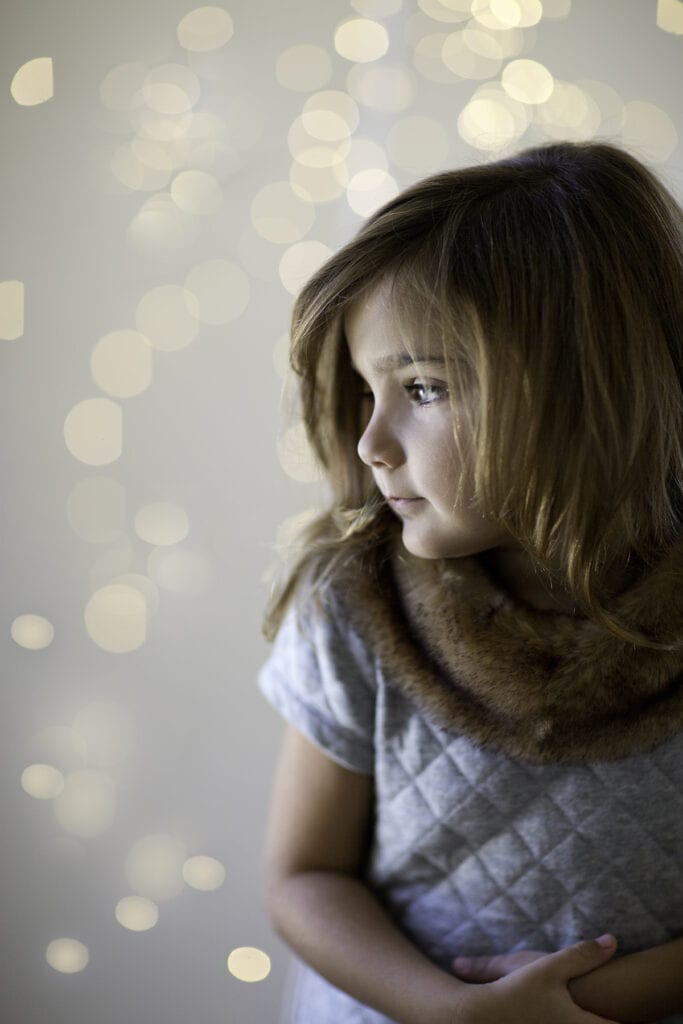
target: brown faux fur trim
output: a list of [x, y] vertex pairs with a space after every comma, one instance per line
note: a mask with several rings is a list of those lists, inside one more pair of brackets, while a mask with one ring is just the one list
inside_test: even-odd
[[[551, 763], [611, 760], [649, 750], [683, 729], [683, 652], [655, 651], [625, 643], [589, 619], [535, 609], [514, 600], [493, 582], [476, 556], [434, 560], [415, 558], [404, 548], [398, 534], [377, 579], [359, 570], [338, 589], [338, 596], [351, 625], [379, 660], [389, 682], [410, 697], [435, 724], [533, 763]], [[663, 563], [610, 602], [609, 608], [653, 638], [683, 636], [683, 542]]]

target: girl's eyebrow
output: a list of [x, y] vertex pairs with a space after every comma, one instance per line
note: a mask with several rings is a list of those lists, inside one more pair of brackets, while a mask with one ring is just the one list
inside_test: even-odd
[[[409, 353], [399, 354], [395, 354], [391, 353], [380, 357], [373, 362], [372, 368], [377, 376], [408, 365], [431, 364], [445, 365], [445, 361], [443, 357], [438, 355], [432, 355], [420, 356], [414, 359]], [[351, 362], [353, 369], [359, 372], [355, 364]]]

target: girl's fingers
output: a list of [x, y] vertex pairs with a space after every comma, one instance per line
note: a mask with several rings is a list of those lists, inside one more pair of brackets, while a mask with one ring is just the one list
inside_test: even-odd
[[611, 935], [604, 935], [598, 939], [579, 942], [545, 958], [548, 965], [558, 977], [564, 981], [568, 981], [587, 973], [606, 963], [616, 953], [617, 943], [615, 937]]

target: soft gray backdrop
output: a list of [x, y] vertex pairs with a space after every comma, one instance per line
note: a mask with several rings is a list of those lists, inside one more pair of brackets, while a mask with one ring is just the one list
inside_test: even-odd
[[[0, 5], [2, 163], [0, 305], [3, 629], [1, 769], [0, 1016], [4, 1024], [125, 1024], [275, 1023], [290, 954], [270, 929], [261, 903], [260, 872], [268, 793], [282, 725], [255, 690], [254, 676], [269, 650], [259, 631], [277, 542], [326, 495], [304, 450], [285, 373], [288, 318], [296, 285], [352, 234], [374, 207], [417, 179], [442, 168], [483, 161], [550, 137], [613, 138], [653, 165], [679, 197], [682, 193], [683, 2], [676, 0], [480, 0], [233, 1], [208, 14], [181, 0], [24, 0]], [[246, 981], [250, 967], [266, 977]]]

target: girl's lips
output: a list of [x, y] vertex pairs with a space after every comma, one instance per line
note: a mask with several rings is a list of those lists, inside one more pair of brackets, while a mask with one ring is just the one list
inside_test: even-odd
[[388, 497], [389, 504], [399, 507], [405, 506], [423, 500], [422, 498], [414, 498], [392, 497]]

